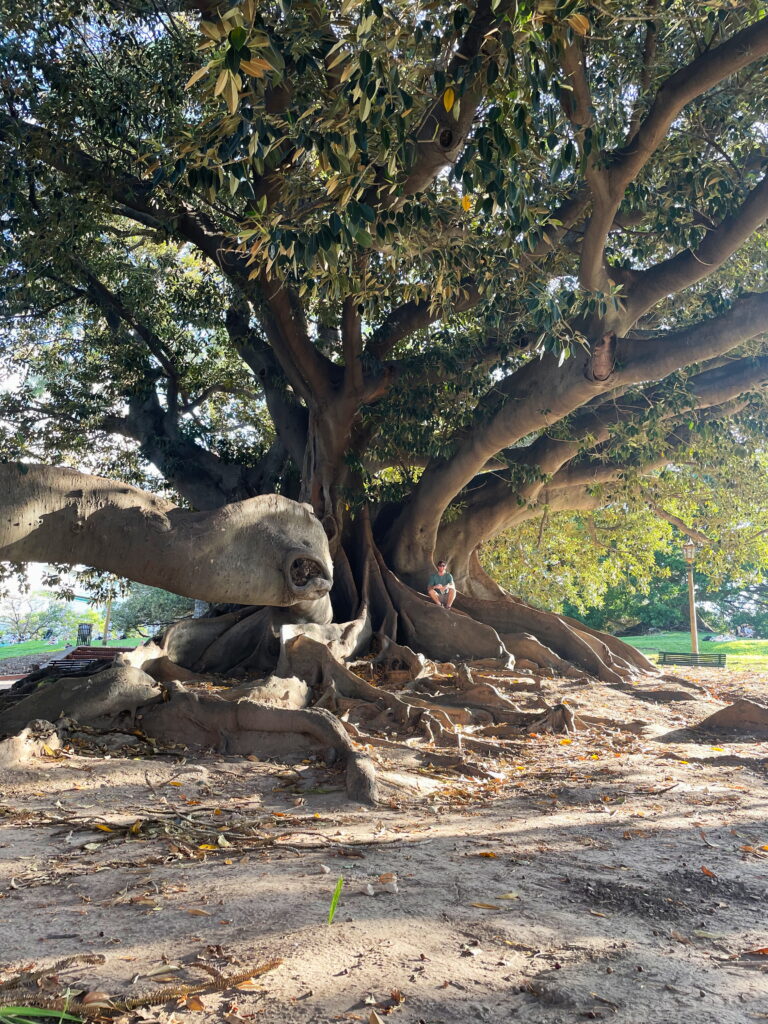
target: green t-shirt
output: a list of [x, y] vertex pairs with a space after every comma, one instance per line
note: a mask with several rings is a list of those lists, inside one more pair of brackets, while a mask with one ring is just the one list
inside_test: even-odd
[[438, 585], [441, 586], [455, 585], [452, 574], [447, 572], [441, 575], [434, 573], [429, 577], [428, 588]]

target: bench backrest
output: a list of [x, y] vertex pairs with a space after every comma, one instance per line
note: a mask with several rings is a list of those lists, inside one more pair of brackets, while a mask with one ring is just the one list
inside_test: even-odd
[[727, 655], [723, 652], [711, 653], [698, 653], [669, 652], [659, 651], [659, 663], [673, 665], [708, 666], [725, 667]]

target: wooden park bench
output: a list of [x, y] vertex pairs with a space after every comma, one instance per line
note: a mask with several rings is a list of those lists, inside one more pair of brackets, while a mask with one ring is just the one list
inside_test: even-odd
[[723, 652], [703, 653], [702, 654], [659, 651], [659, 664], [664, 665], [692, 666], [701, 667], [715, 667], [722, 668], [726, 667], [726, 659], [727, 655]]

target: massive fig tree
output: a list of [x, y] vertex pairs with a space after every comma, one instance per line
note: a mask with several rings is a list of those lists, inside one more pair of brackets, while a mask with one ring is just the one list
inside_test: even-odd
[[[621, 4], [284, 0], [273, 3], [184, 0], [2, 2], [0, 127], [5, 360], [11, 383], [3, 403], [6, 460], [79, 463], [134, 483], [158, 478], [198, 515], [272, 491], [311, 504], [330, 541], [336, 622], [352, 621], [364, 604], [374, 631], [437, 657], [516, 654], [538, 665], [578, 667], [610, 681], [648, 664], [620, 642], [510, 598], [482, 571], [477, 553], [482, 543], [550, 511], [594, 509], [612, 490], [684, 459], [698, 438], [760, 415], [759, 390], [768, 378], [764, 227], [768, 209], [766, 117], [768, 22], [757, 4]], [[419, 597], [437, 553], [449, 560], [461, 592], [452, 613]], [[232, 602], [254, 601], [247, 587], [225, 587]]]

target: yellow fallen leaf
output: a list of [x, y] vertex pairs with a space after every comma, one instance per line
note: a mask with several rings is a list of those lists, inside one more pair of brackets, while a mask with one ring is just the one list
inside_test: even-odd
[[510, 892], [494, 897], [499, 900], [513, 900], [519, 898], [519, 894], [515, 892]]
[[477, 856], [487, 858], [496, 858], [497, 854], [492, 851], [481, 851], [477, 853]]
[[495, 905], [485, 903], [477, 902], [471, 902], [470, 906], [482, 909], [496, 910], [500, 910], [501, 908]]
[[114, 831], [112, 828], [104, 824], [98, 824], [97, 823], [96, 828], [102, 831], [110, 833]]
[[217, 850], [220, 848], [214, 844], [200, 844], [197, 849], [206, 850]]
[[211, 916], [210, 912], [201, 909], [195, 908], [188, 908], [186, 912], [192, 916]]
[[183, 783], [175, 781], [171, 781], [170, 783], [169, 781], [169, 785], [176, 787], [181, 787]]
[[567, 745], [572, 743], [572, 740], [569, 738], [565, 738], [560, 741], [560, 745]]
[[129, 833], [134, 835], [138, 834], [141, 828], [143, 823], [141, 819], [137, 819], [129, 828]]
[[592, 916], [598, 916], [596, 917], [606, 918], [610, 916], [610, 915], [590, 909], [589, 912]]

